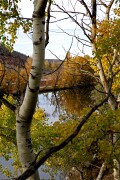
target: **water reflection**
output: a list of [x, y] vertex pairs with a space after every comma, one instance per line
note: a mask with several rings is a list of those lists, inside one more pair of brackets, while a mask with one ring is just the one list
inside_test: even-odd
[[91, 93], [93, 89], [92, 87], [90, 88], [80, 88], [63, 90], [52, 93], [48, 93], [41, 95], [39, 95], [39, 103], [40, 107], [44, 109], [46, 114], [48, 118], [48, 121], [49, 123], [57, 121], [63, 117], [64, 116], [66, 116], [66, 118], [74, 117], [78, 117], [81, 115], [82, 109], [86, 107], [90, 107], [93, 103], [91, 96], [92, 98]]
[[[64, 90], [55, 93], [51, 93], [43, 94], [39, 95], [39, 106], [42, 107], [45, 111], [47, 119], [48, 117], [48, 122], [51, 123], [57, 121], [64, 116], [65, 116], [66, 119], [71, 117], [78, 116], [76, 117], [80, 116], [83, 108], [92, 105], [93, 101], [91, 98], [91, 96], [92, 88], [83, 88], [81, 89]], [[17, 157], [18, 157], [17, 154], [16, 144], [11, 140], [8, 144], [8, 140], [3, 139], [1, 142], [4, 144], [0, 146], [3, 147], [5, 152], [2, 154], [9, 155], [11, 152], [12, 156], [10, 157], [10, 161], [5, 160], [7, 159], [0, 158], [0, 163], [4, 168], [4, 164], [5, 162], [5, 167], [10, 168], [10, 171], [14, 172], [12, 164], [13, 162], [17, 169], [19, 169], [20, 166], [19, 165]], [[40, 136], [39, 134], [43, 128], [40, 129], [40, 124], [38, 123], [39, 126], [35, 132], [33, 132], [33, 143], [34, 141], [37, 143], [33, 146], [37, 146], [39, 149], [40, 139], [39, 141]], [[43, 166], [39, 169], [40, 175], [41, 173], [41, 178], [48, 179], [49, 179], [50, 176], [49, 173], [46, 173], [42, 172], [41, 168], [43, 168]], [[15, 118], [16, 117], [12, 118], [12, 122], [10, 121], [7, 122], [7, 127], [11, 127], [15, 126]], [[60, 170], [56, 177], [55, 175], [55, 179], [57, 180], [58, 179], [59, 180], [60, 178]], [[0, 176], [0, 179], [4, 178], [3, 174], [1, 172]], [[6, 123], [6, 120], [1, 119], [1, 123], [5, 121]], [[8, 117], [9, 115], [9, 110], [7, 115]], [[13, 135], [13, 140], [15, 137], [15, 135]], [[37, 138], [35, 137], [39, 137], [37, 142]], [[11, 125], [10, 123], [12, 123], [12, 126]], [[36, 132], [36, 136], [35, 134]]]

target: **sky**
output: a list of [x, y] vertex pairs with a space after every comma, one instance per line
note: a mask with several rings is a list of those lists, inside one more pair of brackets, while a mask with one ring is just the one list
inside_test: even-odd
[[[52, 15], [50, 26], [50, 38], [49, 43], [46, 49], [45, 54], [45, 58], [54, 59], [64, 59], [67, 52], [68, 51], [70, 51], [73, 56], [76, 55], [83, 55], [82, 51], [86, 53], [84, 54], [90, 54], [91, 52], [90, 48], [84, 48], [84, 51], [82, 45], [79, 43], [78, 45], [78, 41], [72, 38], [72, 36], [70, 36], [67, 34], [74, 35], [75, 32], [77, 36], [83, 36], [80, 29], [75, 31], [76, 26], [75, 25], [70, 18], [63, 21], [54, 22], [57, 20], [64, 19], [62, 18], [67, 18], [68, 16], [62, 13], [54, 12]], [[32, 38], [30, 34], [24, 34], [20, 28], [18, 31], [18, 38], [16, 41], [14, 48], [15, 50], [30, 56], [32, 56]], [[21, 0], [20, 4], [19, 2], [19, 7], [21, 10], [21, 15], [24, 17], [30, 18], [32, 17], [33, 7], [33, 2], [29, 0]], [[71, 6], [73, 10], [73, 8], [69, 2], [68, 4], [68, 0], [63, 1], [57, 0], [56, 1], [56, 3], [63, 3], [62, 5], [68, 9], [71, 10]], [[84, 11], [84, 8], [79, 6], [76, 4], [76, 10], [78, 9], [79, 12], [79, 7]], [[54, 7], [52, 7], [52, 10], [59, 10]]]

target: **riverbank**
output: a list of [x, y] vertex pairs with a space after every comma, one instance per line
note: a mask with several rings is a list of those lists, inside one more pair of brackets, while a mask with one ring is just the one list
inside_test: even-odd
[[[40, 85], [40, 92], [45, 92], [59, 90], [74, 88], [79, 87], [95, 85], [96, 83], [94, 76], [94, 72], [90, 65], [88, 56], [85, 57], [77, 56], [72, 57], [70, 53], [68, 52], [64, 60], [56, 59], [45, 59], [43, 72]], [[0, 48], [1, 52], [0, 55], [0, 59], [1, 75], [0, 73], [1, 81], [1, 89], [3, 90], [4, 94], [21, 94], [24, 92], [29, 75], [31, 67], [32, 61], [32, 57], [28, 57], [18, 52], [14, 51], [12, 53], [8, 51], [8, 49], [1, 45], [0, 44]]]
[[90, 66], [89, 62], [86, 58], [82, 57], [76, 57], [72, 58], [68, 58], [63, 61], [57, 60], [45, 60], [45, 64], [43, 74], [41, 79], [40, 88], [40, 92], [45, 92], [50, 91], [61, 90], [79, 87], [87, 87], [96, 85], [96, 81], [94, 77], [94, 72], [92, 68]]

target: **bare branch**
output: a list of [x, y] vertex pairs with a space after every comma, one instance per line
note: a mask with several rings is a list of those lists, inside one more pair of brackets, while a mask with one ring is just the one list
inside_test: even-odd
[[99, 0], [102, 5], [107, 8], [107, 5], [101, 0]]
[[[75, 32], [74, 35], [73, 35], [63, 30], [63, 29], [61, 29], [59, 26], [60, 30], [64, 33], [67, 34], [69, 36], [73, 37], [73, 38], [76, 38], [76, 40], [77, 40], [84, 45], [89, 47], [91, 47], [91, 45], [85, 44], [85, 43], [91, 43], [89, 41], [85, 39], [82, 39], [82, 38], [78, 37], [75, 35]], [[86, 42], [84, 43], [84, 42]]]
[[92, 15], [87, 5], [84, 0], [77, 0], [82, 4], [83, 4], [85, 8], [91, 19], [92, 19]]
[[[75, 14], [86, 14], [81, 12], [76, 11], [67, 11], [68, 13]], [[64, 13], [67, 14], [65, 12], [57, 10], [58, 11], [54, 10], [56, 11], [52, 10], [51, 11], [52, 13], [56, 13], [56, 12], [60, 13]]]
[[109, 20], [109, 18], [110, 10], [115, 0], [111, 0], [108, 5], [106, 4], [101, 0], [99, 0], [101, 3], [106, 9], [106, 14], [105, 12], [106, 16], [106, 19]]
[[50, 0], [48, 1], [47, 14], [46, 27], [46, 34], [45, 47], [46, 47], [49, 42], [49, 29], [50, 15], [51, 5], [52, 1]]
[[97, 180], [102, 180], [103, 175], [106, 167], [106, 163], [104, 162], [101, 167], [98, 175], [96, 179]]
[[[59, 66], [53, 71], [49, 73], [43, 75], [46, 76], [52, 74], [59, 70], [62, 65], [64, 62], [64, 60], [62, 61], [58, 58], [61, 62]], [[50, 50], [49, 51], [53, 54]], [[54, 55], [55, 55], [55, 54], [54, 53]], [[56, 55], [56, 57], [57, 57], [57, 56]]]
[[59, 5], [55, 4], [58, 8], [69, 16], [73, 21], [74, 22], [80, 27], [89, 40], [91, 41], [90, 37], [89, 36], [86, 32], [83, 26], [84, 25], [82, 25], [71, 15], [63, 8], [62, 9]]

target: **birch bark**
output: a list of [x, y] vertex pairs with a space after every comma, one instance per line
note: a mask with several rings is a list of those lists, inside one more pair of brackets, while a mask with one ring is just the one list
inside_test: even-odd
[[[22, 105], [17, 109], [16, 116], [16, 131], [17, 141], [18, 151], [22, 165], [23, 171], [27, 170], [34, 162], [35, 160], [35, 155], [32, 148], [31, 137], [30, 130], [32, 119], [36, 106], [39, 90], [40, 82], [44, 60], [45, 48], [45, 35], [44, 31], [45, 21], [45, 10], [47, 2], [47, 0], [35, 0], [34, 2], [33, 23], [33, 60], [31, 69], [27, 86], [24, 99]], [[29, 178], [27, 179], [32, 180], [40, 180], [38, 172], [37, 172]]]

